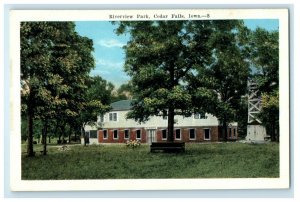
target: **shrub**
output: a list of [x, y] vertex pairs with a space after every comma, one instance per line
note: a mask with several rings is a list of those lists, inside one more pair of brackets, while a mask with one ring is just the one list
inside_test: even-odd
[[127, 141], [126, 144], [127, 147], [130, 148], [134, 149], [140, 146], [141, 144], [139, 140], [129, 140], [131, 141]]

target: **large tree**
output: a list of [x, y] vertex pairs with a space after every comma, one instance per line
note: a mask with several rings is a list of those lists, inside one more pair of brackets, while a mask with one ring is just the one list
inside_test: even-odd
[[[88, 38], [79, 36], [75, 31], [75, 24], [72, 22], [21, 22], [21, 71], [22, 89], [21, 93], [22, 97], [22, 105], [23, 113], [27, 114], [28, 126], [28, 145], [27, 152], [28, 156], [34, 156], [33, 145], [33, 123], [34, 119], [41, 119], [44, 123], [43, 135], [45, 139], [47, 133], [48, 121], [53, 118], [57, 119], [61, 119], [64, 115], [75, 116], [78, 111], [75, 106], [76, 111], [72, 106], [72, 101], [77, 94], [80, 93], [85, 86], [85, 79], [88, 75], [89, 71], [94, 67], [94, 60], [91, 54], [92, 48], [92, 41]], [[44, 150], [46, 151], [46, 145]]]
[[126, 53], [125, 70], [132, 79], [132, 87], [135, 99], [133, 103], [133, 110], [128, 114], [128, 118], [133, 118], [138, 121], [142, 122], [147, 120], [150, 116], [155, 115], [162, 116], [167, 114], [168, 120], [168, 141], [174, 141], [174, 116], [191, 114], [192, 108], [192, 96], [187, 90], [186, 75], [195, 69], [195, 65], [202, 66], [210, 62], [211, 52], [207, 43], [210, 35], [213, 31], [211, 25], [211, 21], [147, 21], [145, 22], [120, 22], [117, 31], [118, 34], [129, 33], [131, 37], [125, 48]]
[[[195, 92], [194, 95], [195, 106], [196, 106], [202, 103], [210, 107], [206, 107], [207, 111], [219, 118], [223, 128], [223, 135], [224, 140], [227, 140], [227, 127], [230, 122], [235, 121], [242, 104], [241, 97], [247, 93], [247, 82], [250, 71], [246, 53], [244, 50], [247, 44], [244, 44], [244, 36], [241, 36], [241, 33], [245, 34], [245, 28], [242, 21], [234, 20], [217, 20], [212, 22], [214, 31], [211, 35], [210, 40], [209, 39], [212, 52], [212, 63], [203, 68], [199, 67], [194, 79], [191, 80], [190, 84]], [[204, 107], [200, 105], [200, 109]]]

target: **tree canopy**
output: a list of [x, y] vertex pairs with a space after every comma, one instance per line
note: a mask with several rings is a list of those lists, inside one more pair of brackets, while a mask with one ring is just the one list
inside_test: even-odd
[[237, 104], [240, 96], [245, 94], [249, 69], [242, 50], [243, 38], [238, 38], [243, 26], [242, 22], [237, 20], [227, 21], [206, 21], [162, 21], [130, 22], [120, 22], [117, 31], [118, 35], [126, 32], [130, 33], [131, 37], [125, 48], [126, 55], [125, 70], [132, 79], [133, 91], [136, 98], [133, 104], [133, 111], [128, 114], [128, 118], [133, 118], [141, 122], [146, 120], [152, 115], [168, 115], [168, 141], [174, 141], [173, 131], [175, 115], [189, 115], [194, 112], [208, 112], [213, 114], [225, 121], [225, 124], [233, 119], [235, 112], [234, 108]]
[[66, 124], [71, 123], [78, 117], [82, 111], [88, 107], [93, 107], [99, 110], [107, 107], [100, 101], [86, 100], [85, 94], [90, 71], [94, 66], [94, 59], [92, 54], [93, 48], [93, 44], [92, 40], [81, 36], [75, 31], [75, 24], [72, 22], [22, 22], [20, 31], [21, 37], [21, 76], [22, 88], [21, 92], [22, 100], [22, 111], [24, 116], [27, 116], [28, 126], [28, 146], [27, 153], [29, 157], [34, 155], [32, 141], [33, 143], [33, 121], [38, 119], [43, 121], [44, 129], [44, 135], [47, 135], [48, 120], [55, 119], [58, 125], [62, 127]]

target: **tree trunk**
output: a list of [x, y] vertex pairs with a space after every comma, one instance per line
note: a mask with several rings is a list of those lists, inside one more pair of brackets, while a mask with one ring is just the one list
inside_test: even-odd
[[271, 123], [271, 140], [272, 142], [276, 141], [275, 130], [275, 124], [273, 120]]
[[43, 140], [43, 155], [47, 155], [47, 127], [48, 129], [47, 119], [44, 124], [43, 133], [43, 138], [42, 136]]
[[[174, 142], [174, 115], [175, 115], [174, 111], [175, 111], [174, 107], [171, 102], [168, 107], [168, 136], [167, 141], [170, 142]], [[175, 85], [176, 85], [175, 78], [175, 71], [174, 62], [173, 65], [170, 66], [170, 88], [172, 91]]]
[[48, 138], [48, 142], [50, 145], [51, 141], [51, 136], [49, 134]]
[[28, 119], [28, 138], [27, 151], [27, 155], [28, 157], [32, 157], [36, 155], [35, 154], [33, 150], [33, 119], [34, 115], [32, 103], [31, 101], [32, 101], [31, 97], [33, 96], [30, 96], [28, 106], [28, 115], [27, 113]]
[[228, 139], [228, 135], [227, 122], [226, 115], [223, 120], [223, 133], [224, 141], [227, 141]]
[[170, 142], [174, 142], [174, 107], [170, 106], [172, 107], [169, 107], [168, 112], [168, 136], [167, 141]]
[[81, 129], [83, 140], [84, 138], [84, 146], [86, 146], [87, 142], [87, 138], [85, 134], [84, 124]]
[[71, 134], [72, 130], [70, 126], [69, 130], [68, 139], [69, 143], [71, 143]]

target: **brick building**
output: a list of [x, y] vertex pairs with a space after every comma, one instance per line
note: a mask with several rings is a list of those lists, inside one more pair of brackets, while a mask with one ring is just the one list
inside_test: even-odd
[[[168, 122], [167, 117], [161, 116], [152, 116], [146, 123], [139, 123], [131, 119], [126, 119], [126, 115], [131, 109], [131, 100], [120, 100], [122, 101], [115, 102], [111, 104], [112, 110], [102, 116], [98, 116], [97, 126], [85, 126], [86, 138], [90, 144], [97, 143], [95, 144], [104, 143], [124, 143], [130, 140], [138, 140], [142, 143], [160, 142], [167, 141], [167, 128]], [[223, 138], [221, 125], [216, 117], [210, 114], [205, 114], [195, 113], [191, 117], [175, 116], [174, 133], [174, 137], [175, 141], [192, 142], [213, 142], [222, 141]], [[230, 123], [228, 127], [228, 140], [235, 140], [238, 138], [237, 129], [237, 123]]]

